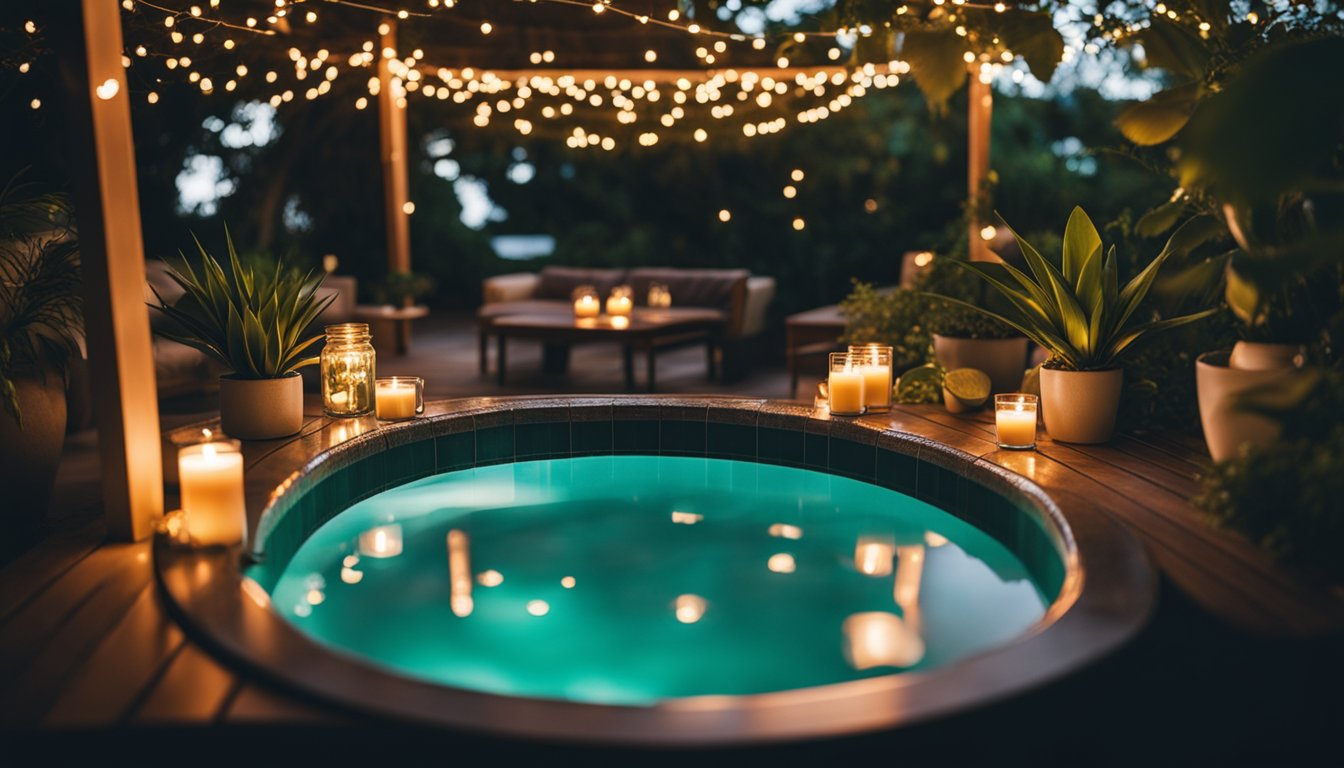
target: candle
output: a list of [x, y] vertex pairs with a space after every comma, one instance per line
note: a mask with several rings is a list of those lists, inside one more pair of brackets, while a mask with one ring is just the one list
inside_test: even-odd
[[1001, 447], [1012, 449], [1027, 449], [1035, 447], [1038, 399], [1035, 395], [1014, 393], [995, 395], [997, 444]]
[[626, 295], [613, 295], [606, 300], [606, 310], [607, 314], [617, 317], [623, 317], [628, 316], [632, 313], [633, 304], [631, 298]]
[[830, 412], [837, 415], [859, 415], [863, 412], [864, 396], [864, 379], [862, 374], [854, 364], [853, 357], [845, 353], [831, 353], [831, 367], [828, 378], [828, 404]]
[[860, 367], [860, 371], [864, 384], [863, 394], [865, 410], [885, 410], [889, 408], [892, 390], [891, 373], [890, 365], [869, 364]]
[[376, 381], [376, 396], [375, 401], [377, 418], [381, 420], [402, 420], [415, 418], [423, 409], [422, 393], [423, 380], [416, 377], [379, 377]]
[[594, 318], [598, 316], [601, 308], [599, 300], [596, 295], [581, 295], [574, 301], [574, 313], [577, 318]]
[[224, 545], [228, 546], [240, 543], [244, 537], [246, 521], [243, 478], [243, 457], [235, 441], [210, 441], [211, 430], [204, 430], [205, 442], [181, 449], [178, 456], [181, 499], [188, 535], [193, 542], [202, 546]]
[[365, 531], [359, 535], [358, 542], [359, 553], [364, 556], [379, 559], [399, 556], [403, 549], [403, 532], [400, 524], [393, 523], [388, 525], [379, 526]]

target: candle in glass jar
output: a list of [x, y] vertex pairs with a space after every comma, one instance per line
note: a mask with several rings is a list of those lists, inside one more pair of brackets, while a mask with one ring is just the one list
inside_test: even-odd
[[243, 456], [233, 441], [210, 442], [207, 429], [206, 442], [179, 450], [179, 481], [182, 505], [189, 537], [195, 543], [202, 546], [239, 544], [243, 539], [246, 521], [243, 478]]
[[415, 384], [395, 381], [388, 382], [379, 380], [376, 387], [376, 415], [379, 420], [400, 420], [413, 418], [417, 411], [417, 394]]
[[892, 390], [891, 373], [890, 365], [882, 364], [868, 364], [860, 367], [860, 372], [864, 380], [863, 393], [865, 409], [889, 409]]
[[606, 311], [608, 315], [625, 317], [631, 314], [633, 305], [632, 300], [628, 295], [612, 295], [607, 298], [606, 303]]
[[997, 442], [1000, 447], [1017, 449], [1034, 447], [1036, 434], [1038, 397], [1028, 394], [1003, 394], [995, 396]]
[[864, 378], [858, 367], [853, 365], [851, 357], [843, 353], [833, 353], [828, 380], [828, 405], [831, 413], [839, 415], [857, 415], [863, 413], [864, 391]]
[[581, 295], [574, 301], [574, 313], [576, 318], [596, 318], [600, 313], [601, 307], [598, 297], [594, 295]]

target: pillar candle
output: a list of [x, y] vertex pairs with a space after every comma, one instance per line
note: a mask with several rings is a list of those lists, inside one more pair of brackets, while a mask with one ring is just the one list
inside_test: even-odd
[[857, 414], [862, 412], [864, 399], [864, 377], [858, 370], [847, 369], [838, 371], [831, 371], [828, 378], [829, 408], [831, 412], [839, 414]]
[[878, 408], [884, 409], [890, 407], [890, 403], [892, 391], [891, 370], [890, 365], [867, 364], [860, 367], [860, 372], [863, 378], [863, 398], [865, 407], [869, 409]]
[[996, 411], [996, 422], [997, 440], [999, 444], [1007, 446], [1030, 446], [1035, 443], [1036, 427], [1036, 409], [1026, 410], [1004, 409]]
[[379, 420], [398, 420], [415, 418], [417, 408], [415, 383], [385, 382], [379, 381], [376, 387], [376, 415]]
[[203, 546], [237, 544], [242, 541], [246, 522], [243, 477], [243, 455], [230, 443], [207, 442], [184, 448], [179, 452], [179, 481], [182, 503], [189, 537], [196, 543]]

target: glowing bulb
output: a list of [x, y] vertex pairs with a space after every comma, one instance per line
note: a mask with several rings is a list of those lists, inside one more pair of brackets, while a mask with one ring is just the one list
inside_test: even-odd
[[789, 185], [784, 187], [782, 192], [784, 197], [787, 199], [791, 199], [795, 197], [797, 193], [797, 188], [791, 185]]
[[480, 30], [482, 34], [488, 35], [492, 32], [493, 28], [492, 24], [489, 22], [483, 22], [480, 26]]
[[799, 169], [794, 169], [791, 173], [791, 179], [795, 182], [801, 182], [805, 178], [805, 174], [803, 170]]
[[650, 49], [645, 51], [644, 57], [645, 61], [649, 63], [654, 63], [657, 59], [657, 53], [653, 50]]
[[792, 228], [796, 231], [800, 231], [804, 229], [806, 225], [804, 219], [800, 217], [795, 217], [792, 222]]
[[987, 241], [993, 240], [997, 233], [997, 229], [992, 225], [987, 225], [980, 230], [980, 236], [982, 240]]

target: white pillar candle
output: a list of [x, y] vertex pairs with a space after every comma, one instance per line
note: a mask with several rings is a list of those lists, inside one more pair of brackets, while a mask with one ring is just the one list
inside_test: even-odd
[[397, 420], [410, 419], [416, 416], [417, 406], [416, 385], [411, 382], [388, 382], [378, 381], [376, 389], [376, 415], [379, 420]]
[[591, 295], [583, 295], [576, 299], [574, 303], [574, 313], [577, 318], [595, 318], [600, 314], [601, 306], [598, 297]]
[[1036, 412], [1034, 408], [1030, 410], [1022, 409], [1004, 409], [996, 410], [996, 422], [997, 442], [1003, 446], [1027, 447], [1035, 444], [1036, 426]]
[[228, 442], [206, 442], [179, 450], [179, 482], [188, 535], [193, 542], [202, 546], [239, 544], [243, 539], [246, 523], [243, 476], [243, 457], [235, 445]]
[[884, 409], [890, 407], [892, 390], [891, 369], [889, 365], [870, 364], [859, 367], [864, 381], [863, 395], [865, 407], [869, 409], [879, 408]]
[[847, 369], [838, 371], [831, 371], [828, 378], [829, 408], [832, 413], [841, 414], [858, 414], [862, 412], [864, 399], [864, 378], [858, 370]]

